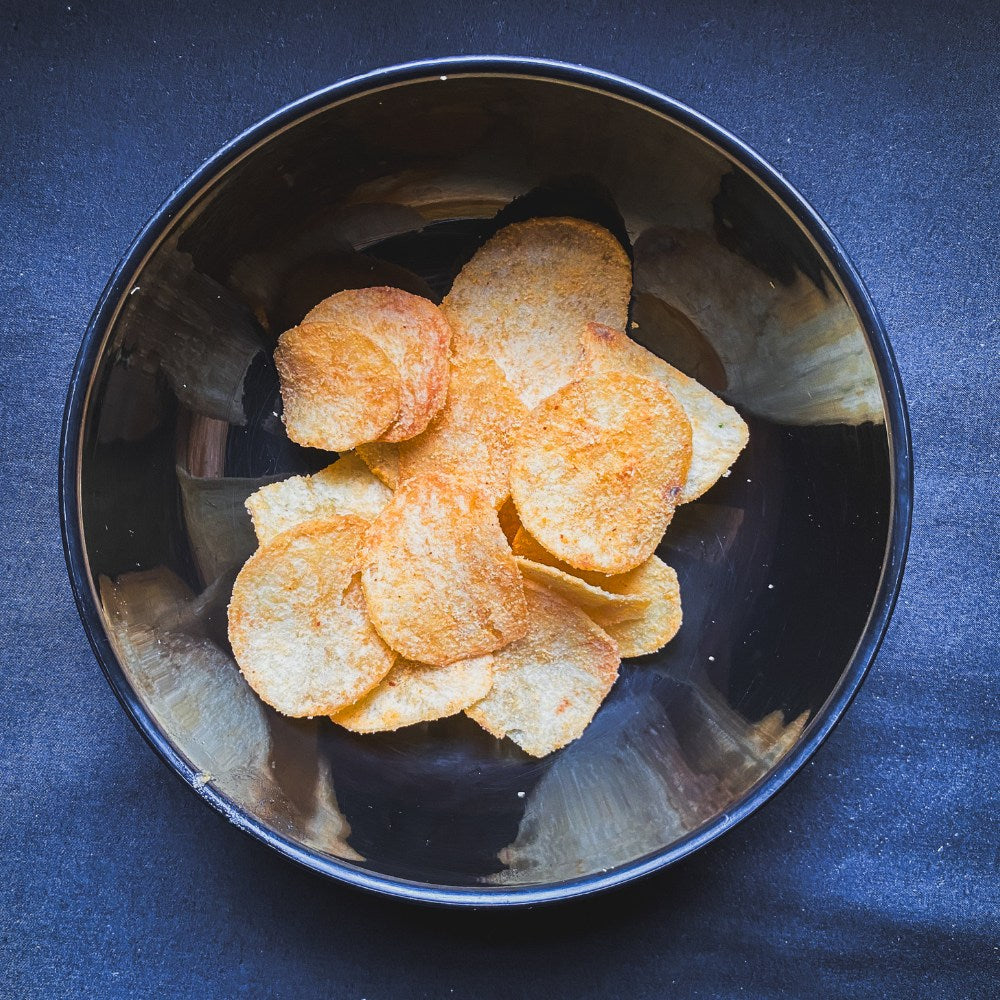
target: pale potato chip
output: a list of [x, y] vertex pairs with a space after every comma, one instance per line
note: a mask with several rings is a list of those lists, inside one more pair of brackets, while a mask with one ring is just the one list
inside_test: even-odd
[[634, 657], [656, 652], [662, 648], [676, 635], [682, 624], [681, 596], [677, 574], [674, 569], [654, 555], [631, 572], [607, 579], [606, 585], [616, 593], [641, 596], [648, 599], [648, 605], [642, 615], [634, 619], [608, 624], [605, 628], [618, 644], [621, 657]]
[[525, 579], [529, 580], [554, 592], [585, 612], [593, 621], [606, 628], [613, 623], [640, 618], [649, 606], [649, 599], [641, 594], [618, 594], [609, 592], [557, 567], [536, 562], [521, 556], [514, 557]]
[[511, 543], [514, 556], [525, 558], [536, 563], [550, 566], [577, 577], [593, 586], [611, 592], [610, 582], [622, 579], [627, 576], [629, 571], [624, 574], [609, 574], [596, 571], [581, 570], [561, 560], [546, 549], [521, 526]]
[[691, 461], [691, 426], [682, 408], [660, 382], [630, 374], [610, 372], [579, 379], [550, 396], [529, 415], [514, 442], [510, 489], [523, 525], [546, 549], [575, 568], [620, 574], [639, 565], [652, 554], [672, 516]]
[[376, 441], [357, 446], [356, 452], [373, 474], [391, 490], [395, 490], [399, 483], [399, 469], [397, 444], [388, 442]]
[[279, 374], [283, 411], [283, 421], [289, 438], [299, 444], [334, 451], [347, 451], [364, 442], [374, 440], [391, 425], [400, 411], [400, 374], [385, 352], [367, 337], [347, 327], [329, 323], [304, 323], [281, 334], [273, 357]]
[[444, 403], [448, 387], [448, 365], [451, 334], [449, 323], [440, 309], [428, 300], [396, 288], [376, 287], [343, 291], [329, 297], [310, 310], [303, 322], [331, 322], [364, 334], [381, 348], [397, 368], [401, 382], [399, 411], [390, 427], [382, 433], [381, 439], [390, 442], [408, 439], [422, 431]]
[[296, 476], [261, 487], [246, 500], [245, 505], [250, 514], [258, 541], [264, 545], [281, 533], [305, 521], [337, 515], [353, 514], [370, 522], [375, 519], [391, 498], [392, 492], [370, 472], [368, 468], [354, 452], [344, 455], [322, 470], [310, 476]]
[[527, 627], [525, 602], [520, 574], [489, 497], [456, 479], [437, 474], [424, 474], [402, 483], [389, 504], [370, 527], [363, 550], [362, 581], [372, 621], [384, 640], [403, 657], [424, 663], [443, 665], [493, 651], [522, 636]]
[[[609, 576], [605, 573], [591, 573], [576, 569], [558, 559], [522, 528], [514, 537], [511, 548], [520, 567], [527, 560], [578, 577], [583, 581], [606, 592], [644, 598], [645, 604], [642, 613], [631, 619], [614, 622], [603, 622], [592, 614], [592, 618], [616, 641], [622, 656], [643, 656], [663, 648], [676, 634], [681, 625], [681, 594], [676, 572], [657, 556], [650, 556], [645, 562], [628, 572]], [[567, 593], [567, 600], [573, 600]]]
[[528, 633], [493, 655], [493, 686], [485, 698], [466, 710], [466, 714], [497, 738], [509, 737], [531, 756], [542, 757], [580, 737], [616, 680], [620, 657], [614, 641], [581, 611], [553, 592], [526, 581]]
[[564, 572], [578, 577], [591, 585], [612, 592], [612, 582], [627, 577], [629, 571], [623, 574], [610, 574], [601, 572], [581, 570], [561, 560], [546, 549], [522, 527], [515, 536], [511, 544], [515, 557], [523, 557], [535, 562], [554, 567]]
[[598, 225], [573, 218], [536, 218], [506, 226], [485, 243], [460, 272], [441, 306], [454, 331], [453, 347], [456, 359], [492, 357], [503, 371], [515, 392], [529, 408], [568, 383], [577, 357], [579, 331], [587, 322], [596, 321], [613, 326], [625, 326], [631, 287], [631, 266], [625, 251], [612, 234]]
[[403, 659], [398, 661], [386, 677], [358, 702], [332, 717], [332, 721], [352, 731], [360, 733], [385, 732], [454, 715], [486, 696], [492, 684], [492, 655], [486, 655], [458, 661], [446, 666], [434, 666]]
[[509, 542], [512, 544], [518, 532], [522, 527], [517, 511], [512, 499], [508, 498], [498, 511], [498, 518], [501, 528]]
[[686, 503], [702, 495], [729, 469], [748, 441], [748, 428], [738, 413], [709, 390], [631, 339], [622, 331], [594, 323], [588, 323], [581, 337], [581, 359], [574, 371], [579, 377], [609, 371], [629, 372], [659, 381], [671, 392], [684, 409], [692, 428], [691, 462], [687, 479], [678, 499], [678, 503]]
[[[634, 569], [622, 574], [612, 575], [576, 570], [552, 555], [522, 528], [512, 540], [512, 549], [520, 567], [527, 561], [551, 567], [555, 570], [578, 577], [584, 582], [612, 594], [640, 597], [646, 602], [643, 611], [636, 618], [616, 622], [603, 622], [581, 604], [582, 608], [617, 641], [622, 658], [639, 656], [658, 651], [675, 636], [682, 623], [680, 591], [676, 572], [655, 555]], [[567, 592], [567, 599], [573, 600]]]
[[236, 578], [228, 611], [230, 644], [246, 680], [262, 699], [283, 714], [296, 717], [334, 714], [371, 690], [390, 670], [397, 656], [381, 639], [368, 618], [362, 589], [355, 576], [359, 567], [359, 549], [368, 523], [352, 515], [305, 522], [262, 546], [246, 563]]

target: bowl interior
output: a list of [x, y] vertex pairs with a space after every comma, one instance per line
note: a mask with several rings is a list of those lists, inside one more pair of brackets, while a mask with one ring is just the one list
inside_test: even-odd
[[[134, 256], [121, 280], [89, 386], [79, 439], [80, 566], [117, 661], [113, 680], [234, 819], [327, 872], [371, 874], [395, 882], [487, 893], [575, 883], [666, 853], [697, 831], [719, 824], [795, 748], [841, 684], [868, 621], [885, 563], [892, 507], [891, 460], [879, 370], [836, 268], [777, 197], [722, 149], [675, 118], [598, 87], [536, 74], [462, 71], [411, 75], [309, 107], [220, 169], [161, 224], [148, 254]], [[262, 483], [321, 467], [330, 457], [292, 445], [283, 433], [271, 348], [315, 301], [341, 288], [391, 283], [440, 300], [463, 261], [502, 222], [538, 214], [573, 214], [603, 222], [622, 239], [634, 261], [633, 336], [734, 404], [750, 424], [750, 444], [728, 477], [677, 515], [658, 552], [681, 578], [685, 625], [663, 653], [624, 663], [619, 682], [582, 739], [538, 762], [461, 717], [378, 736], [354, 736], [323, 720], [286, 720], [262, 705], [243, 683], [226, 642], [226, 608], [235, 572], [255, 546], [243, 500]]]

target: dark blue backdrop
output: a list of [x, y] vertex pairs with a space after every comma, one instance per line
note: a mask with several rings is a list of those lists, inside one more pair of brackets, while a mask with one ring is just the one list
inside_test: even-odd
[[[997, 165], [998, 24], [994, 2], [812, 4], [806, 14], [790, 3], [379, 3], [61, 3], [0, 3], [0, 489], [3, 493], [0, 563], [7, 583], [0, 635], [0, 997], [154, 996], [189, 997], [661, 997], [665, 996], [984, 997], [997, 989], [998, 659], [998, 228]], [[827, 220], [865, 276], [892, 338], [909, 396], [917, 462], [913, 541], [900, 603], [877, 665], [847, 717], [811, 765], [764, 811], [680, 867], [610, 897], [543, 912], [479, 916], [420, 910], [331, 886], [276, 858], [209, 811], [165, 771], [120, 711], [87, 646], [67, 585], [58, 531], [55, 468], [64, 392], [81, 333], [106, 278], [135, 231], [177, 182], [229, 137], [282, 103], [345, 75], [412, 58], [485, 51], [550, 56], [612, 70], [675, 95], [736, 132], [785, 173]]]

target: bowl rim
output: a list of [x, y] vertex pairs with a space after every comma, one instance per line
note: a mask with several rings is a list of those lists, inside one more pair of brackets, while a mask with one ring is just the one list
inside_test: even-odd
[[[207, 159], [164, 201], [132, 241], [101, 294], [82, 339], [68, 388], [59, 449], [59, 503], [64, 552], [75, 601], [89, 642], [114, 693], [137, 729], [165, 764], [201, 798], [241, 830], [299, 864], [338, 881], [388, 896], [427, 903], [480, 908], [522, 906], [580, 897], [622, 885], [680, 861], [729, 830], [770, 800], [810, 759], [848, 708], [876, 657], [897, 600], [908, 547], [913, 501], [913, 458], [909, 424], [902, 381], [888, 337], [869, 294], [855, 267], [820, 216], [785, 178], [748, 145], [704, 115], [655, 90], [606, 71], [542, 58], [473, 55], [429, 59], [394, 65], [345, 79], [293, 101], [248, 128]], [[890, 524], [883, 568], [867, 622], [837, 685], [789, 752], [722, 815], [665, 848], [617, 868], [571, 880], [524, 886], [443, 887], [374, 873], [298, 845], [266, 825], [204, 781], [165, 736], [128, 681], [105, 631], [86, 561], [80, 512], [80, 459], [83, 424], [96, 363], [131, 278], [176, 217], [207, 186], [262, 141], [326, 106], [376, 89], [456, 74], [478, 76], [523, 76], [586, 87], [627, 100], [670, 119], [721, 150], [748, 171], [801, 224], [834, 268], [835, 276], [860, 319], [881, 382], [887, 425], [891, 475]]]

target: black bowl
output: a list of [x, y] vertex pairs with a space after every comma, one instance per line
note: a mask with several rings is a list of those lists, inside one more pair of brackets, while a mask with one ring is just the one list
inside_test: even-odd
[[[140, 234], [109, 283], [86, 332], [69, 389], [61, 457], [62, 519], [68, 567], [84, 625], [111, 685], [140, 731], [181, 779], [240, 828], [320, 873], [390, 895], [451, 904], [508, 905], [579, 896], [670, 865], [723, 832], [768, 800], [819, 746], [855, 694], [884, 633], [901, 580], [911, 509], [911, 455], [902, 389], [887, 338], [858, 276], [820, 219], [779, 175], [737, 139], [689, 109], [647, 89], [603, 73], [534, 59], [464, 58], [402, 66], [346, 81], [288, 106], [234, 140], [177, 189]], [[379, 736], [356, 737], [323, 720], [293, 722], [266, 709], [241, 681], [225, 638], [225, 609], [235, 571], [254, 545], [242, 501], [260, 482], [317, 467], [328, 458], [291, 445], [283, 434], [270, 348], [277, 334], [335, 288], [391, 283], [437, 298], [478, 244], [502, 222], [537, 214], [570, 214], [601, 221], [620, 237], [635, 261], [634, 336], [735, 404], [750, 424], [750, 445], [727, 478], [678, 513], [659, 551], [680, 573], [686, 615], [682, 631], [662, 653], [630, 662], [583, 738], [541, 762], [487, 736], [464, 716]]]

